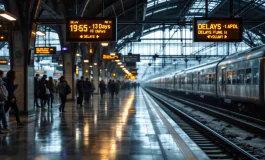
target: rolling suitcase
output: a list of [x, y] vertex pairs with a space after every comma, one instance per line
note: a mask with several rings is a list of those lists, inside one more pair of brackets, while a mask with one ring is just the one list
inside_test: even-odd
[[77, 104], [80, 105], [81, 103], [81, 98], [79, 97], [77, 97]]

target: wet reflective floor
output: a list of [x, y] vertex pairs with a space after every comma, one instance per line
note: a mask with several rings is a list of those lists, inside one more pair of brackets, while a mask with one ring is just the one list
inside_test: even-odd
[[9, 134], [0, 138], [0, 160], [19, 159], [54, 160], [65, 159], [78, 160], [83, 159], [90, 160], [119, 159], [123, 160], [136, 159], [150, 160], [148, 159], [163, 159], [162, 153], [157, 140], [143, 96], [140, 90], [121, 91], [119, 96], [112, 99], [107, 95], [102, 99], [96, 94], [90, 104], [83, 105], [83, 108], [78, 107], [72, 102], [67, 102], [66, 109], [66, 113], [61, 114], [58, 109], [58, 105], [53, 106], [55, 108], [44, 111], [37, 109], [35, 117], [28, 118], [29, 123], [27, 127], [15, 129]]

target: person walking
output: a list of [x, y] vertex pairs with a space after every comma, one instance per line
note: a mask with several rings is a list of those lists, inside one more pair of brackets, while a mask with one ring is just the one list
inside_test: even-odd
[[48, 98], [48, 107], [51, 106], [49, 107], [53, 108], [52, 104], [53, 106], [54, 94], [56, 91], [56, 89], [53, 78], [50, 76], [49, 79], [48, 84], [48, 88], [50, 92], [50, 94]]
[[11, 131], [8, 128], [8, 127], [5, 111], [4, 106], [6, 99], [7, 101], [8, 95], [8, 91], [7, 91], [5, 82], [2, 80], [4, 73], [1, 69], [0, 72], [0, 87], [2, 92], [1, 93], [1, 98], [3, 98], [0, 102], [0, 122], [2, 121], [3, 127], [3, 129], [0, 123], [0, 133], [0, 134], [4, 134], [4, 132], [6, 132]]
[[41, 107], [44, 111], [46, 109], [45, 107], [48, 99], [50, 96], [50, 94], [48, 86], [48, 81], [45, 79], [47, 79], [47, 75], [43, 75], [42, 79], [40, 80], [39, 87], [39, 94], [41, 101]]
[[85, 103], [88, 104], [89, 104], [91, 91], [92, 89], [92, 85], [88, 78], [86, 78], [86, 81], [84, 83], [84, 89], [85, 93], [84, 91], [85, 95]]
[[14, 82], [16, 78], [15, 71], [11, 70], [7, 72], [6, 78], [4, 78], [4, 81], [6, 85], [6, 89], [8, 90], [8, 98], [5, 104], [5, 113], [9, 112], [10, 106], [14, 111], [17, 123], [17, 126], [24, 126], [25, 124], [20, 121], [19, 109], [17, 105], [17, 101], [15, 95], [15, 90], [16, 90], [18, 86], [17, 83], [15, 86]]
[[38, 100], [39, 96], [38, 98], [39, 94], [39, 74], [36, 74], [34, 78], [34, 106], [35, 104], [37, 108], [41, 108], [40, 107]]
[[65, 106], [67, 98], [67, 94], [69, 94], [68, 91], [69, 93], [68, 89], [69, 90], [68, 88], [70, 88], [66, 81], [64, 76], [61, 76], [60, 79], [60, 83], [59, 81], [58, 87], [59, 95], [61, 100], [61, 104], [59, 108], [60, 113], [61, 112], [65, 112]]
[[118, 79], [115, 84], [115, 95], [118, 96], [120, 88], [120, 81]]
[[92, 98], [94, 94], [95, 86], [92, 78], [91, 82], [92, 86], [91, 94]]
[[111, 80], [109, 90], [110, 88], [111, 97], [114, 98], [115, 86], [114, 80]]
[[85, 92], [84, 87], [84, 76], [81, 76], [81, 80], [79, 80], [77, 84], [77, 88], [79, 96], [77, 101], [80, 103], [80, 107], [82, 107], [84, 96], [84, 90]]
[[106, 91], [106, 85], [104, 81], [105, 80], [101, 80], [99, 86], [99, 87], [101, 98], [103, 98], [103, 96]]

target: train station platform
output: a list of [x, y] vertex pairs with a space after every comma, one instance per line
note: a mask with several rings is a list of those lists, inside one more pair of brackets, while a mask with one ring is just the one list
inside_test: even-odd
[[105, 160], [109, 159], [130, 160], [159, 160], [168, 159], [181, 160], [187, 159], [191, 160], [200, 159], [209, 159], [205, 154], [166, 114], [155, 103], [142, 89], [121, 91], [119, 96], [112, 99], [107, 93], [104, 98], [100, 98], [99, 95], [94, 95], [92, 100], [81, 108], [73, 102], [67, 102], [66, 109], [66, 113], [59, 113], [59, 104], [55, 104], [54, 108], [43, 111], [36, 109], [36, 114], [32, 117], [21, 119], [29, 123], [23, 128], [16, 128], [13, 116], [10, 117], [9, 122], [12, 131], [6, 135], [0, 137], [0, 160], [21, 159], [50, 160], [69, 159], [74, 159], [79, 160], [83, 159], [90, 160]]

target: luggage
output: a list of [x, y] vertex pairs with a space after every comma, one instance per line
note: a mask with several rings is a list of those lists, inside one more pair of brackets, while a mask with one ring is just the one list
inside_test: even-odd
[[0, 84], [0, 102], [2, 102], [6, 100], [7, 100], [8, 96], [8, 92], [6, 88], [3, 84]]
[[77, 104], [80, 105], [82, 101], [83, 100], [79, 97], [77, 97]]

